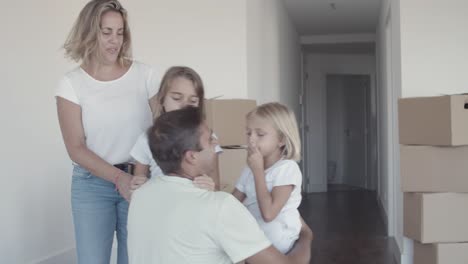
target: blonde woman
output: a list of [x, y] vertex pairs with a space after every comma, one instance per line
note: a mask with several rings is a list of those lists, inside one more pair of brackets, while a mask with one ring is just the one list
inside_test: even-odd
[[156, 94], [159, 84], [159, 77], [151, 68], [131, 59], [131, 40], [126, 11], [117, 0], [93, 0], [86, 4], [80, 13], [64, 45], [66, 56], [81, 64], [62, 78], [56, 93], [56, 97], [59, 121], [65, 145], [74, 166], [71, 191], [71, 198], [78, 262], [82, 264], [109, 263], [114, 234], [116, 232], [118, 245], [118, 264], [128, 264], [127, 245], [127, 225], [128, 203], [130, 196], [130, 183], [132, 178], [130, 168], [130, 151], [140, 134], [153, 123], [149, 100]]
[[301, 199], [302, 174], [297, 162], [300, 158], [300, 140], [297, 123], [293, 112], [283, 105], [278, 103], [268, 103], [259, 106], [247, 115], [248, 156], [247, 160], [248, 166], [243, 172], [236, 185], [233, 195], [244, 204], [255, 218], [267, 237], [280, 252], [285, 253], [289, 252], [298, 238], [301, 228], [301, 221], [298, 209]]

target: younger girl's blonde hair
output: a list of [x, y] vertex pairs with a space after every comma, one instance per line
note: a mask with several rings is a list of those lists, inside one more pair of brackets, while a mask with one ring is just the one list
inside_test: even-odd
[[173, 66], [168, 69], [164, 75], [161, 81], [159, 90], [156, 96], [156, 101], [152, 102], [153, 116], [154, 119], [160, 116], [165, 111], [163, 107], [164, 100], [170, 90], [173, 80], [179, 77], [186, 79], [192, 82], [194, 86], [196, 94], [199, 100], [198, 107], [203, 115], [204, 113], [204, 86], [201, 78], [197, 72], [190, 67], [182, 66]]
[[127, 64], [131, 58], [131, 37], [126, 10], [122, 6], [118, 0], [92, 0], [86, 4], [84, 8], [82, 9], [63, 46], [65, 50], [65, 55], [75, 61], [78, 62], [82, 61], [84, 65], [88, 64], [93, 56], [100, 58], [98, 43], [100, 37], [101, 25], [101, 19], [103, 14], [110, 11], [116, 12], [121, 14], [124, 23], [122, 47], [118, 56], [118, 62], [123, 66]]
[[276, 102], [273, 102], [260, 105], [253, 110], [247, 114], [247, 118], [251, 118], [252, 116], [256, 116], [266, 120], [272, 123], [277, 130], [281, 140], [283, 140], [285, 144], [282, 149], [283, 153], [283, 156], [287, 159], [298, 161], [301, 159], [301, 144], [297, 122], [294, 113], [286, 106]]

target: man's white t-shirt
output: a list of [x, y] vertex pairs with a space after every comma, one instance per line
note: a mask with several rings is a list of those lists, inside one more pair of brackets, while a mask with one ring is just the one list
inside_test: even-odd
[[79, 67], [67, 73], [61, 80], [55, 94], [81, 107], [82, 121], [87, 147], [100, 157], [111, 164], [123, 163], [131, 160], [130, 152], [139, 135], [152, 124], [152, 115], [148, 100], [158, 92], [160, 77], [151, 67], [134, 60], [127, 72], [116, 80], [108, 81], [100, 81], [95, 79]]
[[245, 194], [246, 197], [243, 203], [255, 218], [266, 235], [277, 249], [283, 253], [287, 253], [292, 247], [294, 243], [299, 237], [299, 233], [301, 228], [300, 215], [298, 209], [302, 199], [301, 194], [302, 174], [297, 163], [293, 160], [281, 159], [265, 171], [265, 179], [268, 191], [271, 193], [274, 186], [294, 185], [294, 188], [288, 200], [281, 210], [277, 217], [273, 221], [266, 223], [263, 219], [258, 202], [256, 194], [254, 177], [252, 172], [248, 166], [244, 169], [236, 185], [236, 189]]
[[[149, 145], [147, 132], [143, 132], [139, 137], [132, 149], [130, 153], [131, 157], [138, 162], [144, 165], [150, 166], [150, 171], [151, 179], [155, 178], [155, 177], [163, 174], [161, 169], [157, 164], [152, 155]], [[221, 153], [222, 149], [218, 144], [215, 148], [216, 153]], [[217, 138], [215, 134], [213, 134], [213, 137]]]
[[175, 176], [160, 175], [153, 180], [148, 182], [133, 193], [128, 216], [128, 241], [129, 263], [134, 264], [182, 264], [186, 263], [197, 264], [219, 264], [236, 263], [249, 257], [269, 247], [271, 244], [252, 216], [241, 203], [230, 194], [223, 192], [214, 192], [201, 189], [194, 186], [191, 180]]

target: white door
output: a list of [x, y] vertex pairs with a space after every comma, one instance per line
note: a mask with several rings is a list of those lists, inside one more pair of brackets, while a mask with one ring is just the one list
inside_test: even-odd
[[343, 132], [344, 140], [344, 171], [343, 175], [344, 183], [358, 187], [365, 188], [366, 186], [366, 170], [367, 166], [366, 161], [367, 139], [366, 122], [366, 109], [367, 105], [366, 101], [367, 91], [369, 88], [370, 81], [368, 76], [356, 75], [345, 75], [340, 78], [343, 78], [344, 92], [344, 128]]

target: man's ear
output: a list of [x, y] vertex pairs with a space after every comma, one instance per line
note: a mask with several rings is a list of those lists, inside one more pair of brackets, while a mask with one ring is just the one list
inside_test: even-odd
[[184, 156], [184, 160], [188, 163], [192, 165], [194, 164], [197, 158], [196, 154], [197, 152], [195, 151], [189, 150], [185, 152]]

